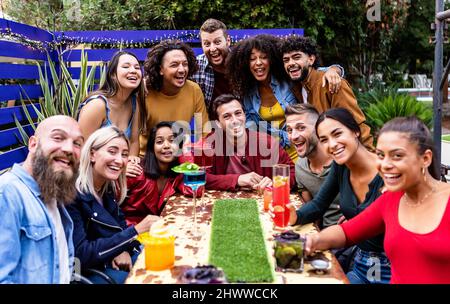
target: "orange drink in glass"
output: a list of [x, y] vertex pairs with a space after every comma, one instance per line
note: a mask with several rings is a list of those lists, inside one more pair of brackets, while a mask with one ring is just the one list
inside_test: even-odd
[[264, 191], [263, 198], [264, 205], [263, 206], [264, 211], [267, 212], [272, 201], [272, 192], [273, 190], [271, 186], [267, 186]]
[[289, 165], [283, 165], [279, 164], [273, 166], [273, 181], [272, 204], [274, 217], [273, 220], [276, 227], [283, 228], [287, 227], [289, 223], [290, 210], [286, 206], [289, 202], [290, 189], [289, 180]]
[[143, 242], [145, 246], [145, 261], [146, 269], [149, 270], [159, 271], [171, 268], [174, 264], [175, 260], [175, 238], [168, 227], [162, 225], [157, 222], [151, 227], [150, 232], [147, 238], [145, 238]]

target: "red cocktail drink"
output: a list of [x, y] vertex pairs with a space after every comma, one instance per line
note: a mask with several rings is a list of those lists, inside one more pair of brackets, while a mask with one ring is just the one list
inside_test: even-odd
[[290, 169], [289, 165], [283, 165], [279, 164], [273, 166], [273, 202], [272, 202], [274, 218], [273, 219], [276, 226], [281, 228], [285, 228], [289, 223], [290, 210], [285, 206], [289, 203], [290, 191], [289, 179], [290, 175]]
[[289, 202], [289, 194], [290, 190], [289, 183], [289, 178], [285, 177], [278, 176], [274, 178], [273, 191], [273, 204], [272, 202], [274, 217], [274, 222], [276, 226], [283, 228], [289, 225], [289, 221], [290, 211], [286, 206]]

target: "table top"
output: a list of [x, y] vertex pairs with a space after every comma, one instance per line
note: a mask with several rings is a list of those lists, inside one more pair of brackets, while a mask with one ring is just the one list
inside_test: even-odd
[[[193, 199], [178, 194], [169, 198], [161, 215], [166, 223], [172, 225], [176, 237], [175, 244], [175, 264], [171, 269], [160, 271], [150, 271], [145, 269], [145, 249], [139, 256], [126, 281], [127, 284], [140, 284], [144, 283], [165, 284], [181, 283], [180, 277], [185, 271], [198, 265], [208, 265], [208, 254], [212, 208], [216, 199], [224, 199], [253, 198], [257, 200], [260, 213], [260, 218], [269, 255], [273, 256], [273, 223], [268, 212], [263, 212], [263, 205], [262, 196], [252, 192], [239, 192], [207, 191], [204, 195], [204, 210], [200, 205], [200, 199], [197, 199], [197, 228], [199, 232], [197, 238], [190, 235], [193, 225]], [[335, 257], [328, 250], [322, 253], [331, 263], [331, 267], [324, 273], [316, 273], [308, 261], [305, 261], [303, 273], [281, 272], [276, 271], [274, 283], [287, 284], [331, 284], [348, 283], [347, 279]], [[291, 229], [303, 235], [316, 232], [317, 228], [312, 224], [291, 227]], [[291, 193], [291, 202], [299, 202], [297, 196]]]

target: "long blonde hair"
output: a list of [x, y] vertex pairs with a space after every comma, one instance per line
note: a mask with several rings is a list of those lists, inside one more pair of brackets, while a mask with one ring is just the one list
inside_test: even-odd
[[114, 181], [107, 182], [102, 188], [99, 194], [95, 190], [93, 178], [93, 165], [91, 161], [91, 153], [98, 150], [115, 138], [124, 138], [129, 148], [130, 144], [129, 141], [125, 134], [115, 126], [107, 126], [109, 127], [100, 128], [90, 135], [83, 147], [81, 153], [80, 162], [79, 175], [76, 181], [76, 188], [79, 192], [93, 195], [100, 203], [102, 200], [101, 198], [109, 186], [113, 189], [115, 196], [120, 192], [119, 205], [123, 202], [127, 195], [126, 176], [126, 169], [123, 170], [118, 179], [118, 184]]

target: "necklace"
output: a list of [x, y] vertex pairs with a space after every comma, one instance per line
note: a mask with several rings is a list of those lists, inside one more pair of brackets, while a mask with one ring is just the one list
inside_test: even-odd
[[405, 191], [404, 197], [404, 203], [409, 206], [415, 208], [421, 205], [432, 193], [436, 192], [436, 187], [433, 185], [428, 193], [421, 199], [416, 202], [418, 203], [412, 203], [407, 193]]

